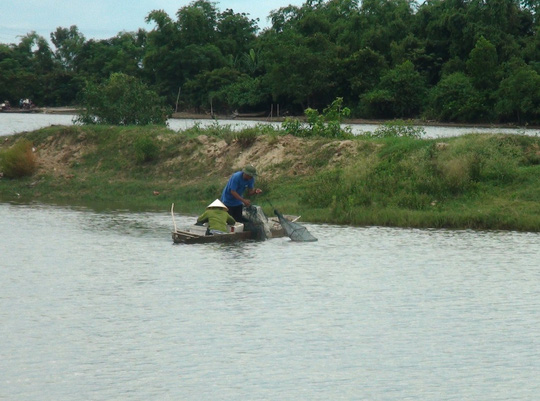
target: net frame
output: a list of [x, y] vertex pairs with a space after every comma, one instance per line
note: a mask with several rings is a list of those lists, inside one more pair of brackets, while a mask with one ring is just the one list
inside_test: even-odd
[[278, 210], [274, 209], [274, 213], [278, 218], [279, 222], [287, 235], [292, 241], [301, 242], [314, 242], [319, 240], [311, 234], [307, 229], [307, 228], [298, 223], [287, 220]]

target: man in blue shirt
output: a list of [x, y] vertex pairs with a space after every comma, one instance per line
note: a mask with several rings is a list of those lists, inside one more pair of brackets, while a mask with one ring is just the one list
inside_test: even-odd
[[242, 215], [243, 206], [250, 206], [251, 204], [250, 200], [243, 197], [247, 189], [248, 196], [262, 193], [262, 190], [254, 188], [255, 178], [257, 174], [254, 166], [248, 164], [244, 169], [233, 174], [228, 181], [222, 193], [221, 200], [227, 207], [230, 215], [238, 222], [246, 222]]

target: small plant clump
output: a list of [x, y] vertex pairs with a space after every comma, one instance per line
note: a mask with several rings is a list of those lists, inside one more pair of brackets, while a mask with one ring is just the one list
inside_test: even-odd
[[371, 133], [367, 133], [366, 136], [374, 138], [387, 138], [400, 137], [420, 139], [425, 133], [424, 128], [415, 126], [410, 121], [396, 120], [394, 121], [386, 122], [375, 130], [375, 132]]
[[14, 179], [33, 175], [37, 168], [37, 164], [35, 155], [33, 151], [33, 147], [32, 143], [25, 139], [22, 139], [15, 143], [14, 145], [0, 153], [0, 172], [2, 172], [4, 177]]
[[135, 154], [136, 159], [138, 163], [142, 163], [154, 161], [158, 158], [159, 152], [159, 148], [154, 139], [148, 135], [139, 136], [134, 142]]
[[324, 109], [321, 115], [317, 110], [310, 108], [306, 109], [305, 112], [307, 123], [305, 124], [295, 119], [287, 118], [282, 125], [286, 133], [294, 136], [303, 137], [314, 137], [339, 138], [344, 139], [352, 137], [352, 135], [350, 127], [342, 127], [341, 124], [344, 118], [349, 117], [351, 110], [347, 107], [342, 107], [343, 103], [343, 98], [336, 98], [331, 105]]

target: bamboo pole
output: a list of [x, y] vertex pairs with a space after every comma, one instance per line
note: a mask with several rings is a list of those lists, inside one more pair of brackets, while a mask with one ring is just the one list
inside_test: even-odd
[[176, 102], [175, 112], [178, 112], [178, 105], [179, 99], [181, 88], [180, 86], [178, 92]]
[[173, 218], [174, 231], [177, 232], [177, 228], [174, 215], [174, 203], [172, 203], [171, 210], [172, 220]]

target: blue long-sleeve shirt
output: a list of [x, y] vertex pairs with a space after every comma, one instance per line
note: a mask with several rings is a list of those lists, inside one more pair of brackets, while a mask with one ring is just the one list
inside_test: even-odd
[[220, 200], [227, 206], [237, 206], [242, 205], [242, 202], [235, 198], [231, 193], [232, 189], [236, 192], [242, 197], [246, 189], [253, 189], [255, 180], [252, 176], [249, 180], [244, 180], [242, 171], [238, 171], [231, 176], [227, 184], [224, 189]]

